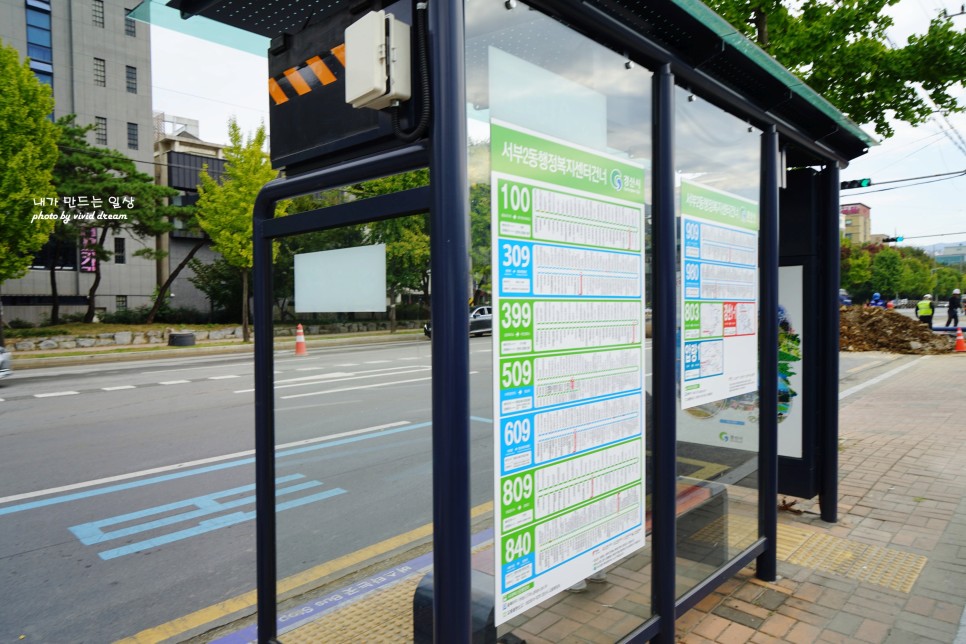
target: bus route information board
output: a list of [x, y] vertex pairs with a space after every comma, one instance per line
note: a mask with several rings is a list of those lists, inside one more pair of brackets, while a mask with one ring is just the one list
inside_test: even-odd
[[642, 547], [645, 539], [644, 484], [644, 169], [638, 164], [493, 120], [491, 124], [491, 192], [494, 287], [494, 450], [496, 621], [497, 625]]

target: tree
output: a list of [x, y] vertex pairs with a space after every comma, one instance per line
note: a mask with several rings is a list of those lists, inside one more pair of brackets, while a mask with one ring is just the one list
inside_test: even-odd
[[[232, 118], [228, 123], [230, 144], [224, 151], [226, 161], [224, 174], [220, 183], [211, 177], [205, 168], [201, 171], [196, 215], [200, 225], [212, 240], [214, 250], [222, 255], [226, 261], [240, 272], [242, 279], [242, 324], [244, 341], [250, 341], [248, 301], [249, 272], [253, 265], [253, 209], [255, 200], [262, 187], [277, 176], [264, 149], [266, 135], [264, 126], [260, 126], [254, 135], [245, 142], [236, 120]], [[276, 215], [284, 214], [288, 206], [281, 202], [276, 208]]]
[[[397, 296], [405, 289], [422, 289], [424, 293], [428, 292], [430, 260], [429, 221], [428, 213], [371, 223], [368, 227], [368, 243], [386, 243], [386, 283], [389, 302], [390, 329], [395, 332], [395, 309]], [[427, 185], [429, 181], [429, 169], [421, 169], [363, 183], [354, 187], [353, 193], [362, 198], [392, 193]]]
[[931, 258], [923, 259], [916, 257], [904, 257], [902, 261], [902, 268], [899, 291], [903, 296], [918, 300], [925, 292], [932, 292], [935, 278], [931, 270], [932, 262]]
[[935, 273], [936, 283], [935, 287], [939, 298], [947, 299], [952, 293], [953, 289], [962, 287], [962, 274], [955, 269], [947, 267], [939, 267]]
[[[951, 18], [943, 14], [934, 18], [925, 34], [911, 36], [903, 47], [891, 47], [885, 31], [894, 21], [883, 12], [886, 7], [896, 4], [899, 0], [805, 0], [799, 4], [784, 3], [779, 0], [709, 0], [709, 6], [855, 121], [859, 123], [873, 123], [877, 134], [889, 138], [893, 133], [889, 118], [915, 125], [925, 122], [935, 110], [943, 114], [963, 111], [965, 107], [957, 102], [956, 89], [966, 76], [966, 33], [956, 30]], [[920, 97], [917, 83], [930, 99]]]
[[[177, 211], [165, 203], [168, 198], [178, 193], [173, 189], [155, 184], [152, 177], [138, 170], [134, 161], [116, 150], [97, 148], [88, 143], [86, 135], [93, 127], [76, 125], [74, 114], [57, 120], [59, 156], [54, 171], [54, 183], [60, 198], [60, 209], [64, 215], [57, 223], [56, 238], [61, 239], [76, 239], [80, 236], [90, 240], [85, 247], [96, 258], [93, 282], [88, 293], [88, 308], [83, 321], [92, 323], [96, 309], [96, 293], [101, 280], [101, 263], [109, 260], [114, 253], [105, 247], [108, 233], [118, 234], [125, 229], [139, 236], [153, 236], [167, 232], [172, 228], [168, 215]], [[50, 321], [57, 324], [56, 282], [51, 266], [51, 281], [55, 302]], [[90, 205], [95, 198], [101, 205]], [[82, 205], [80, 199], [86, 200], [88, 205]]]
[[872, 286], [875, 291], [882, 293], [885, 299], [898, 292], [902, 273], [902, 258], [898, 251], [891, 248], [884, 248], [875, 255], [872, 266]]
[[[44, 203], [56, 194], [51, 183], [53, 168], [57, 158], [56, 129], [48, 118], [54, 105], [50, 87], [40, 82], [30, 69], [28, 61], [20, 62], [16, 49], [0, 42], [0, 162], [0, 286], [7, 280], [23, 276], [29, 268], [33, 258], [47, 240], [54, 227], [54, 220], [34, 218], [43, 209], [34, 203]], [[0, 347], [4, 346], [2, 307], [0, 303]]]
[[848, 242], [843, 242], [843, 256], [840, 279], [842, 285], [852, 296], [854, 301], [867, 299], [872, 292], [870, 285], [872, 277], [872, 262], [871, 255], [865, 250], [848, 244]]
[[482, 304], [478, 300], [487, 290], [492, 281], [491, 252], [491, 187], [489, 183], [477, 183], [470, 186], [470, 248], [471, 274], [476, 284], [474, 295], [474, 304]]

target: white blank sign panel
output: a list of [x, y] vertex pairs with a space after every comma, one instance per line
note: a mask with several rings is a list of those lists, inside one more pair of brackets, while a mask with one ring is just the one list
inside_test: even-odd
[[295, 255], [295, 308], [297, 313], [316, 312], [381, 312], [386, 310], [386, 248], [383, 244]]

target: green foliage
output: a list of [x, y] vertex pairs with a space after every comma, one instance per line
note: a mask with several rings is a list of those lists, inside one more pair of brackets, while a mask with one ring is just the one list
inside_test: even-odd
[[54, 227], [54, 220], [30, 220], [40, 209], [33, 201], [56, 196], [51, 183], [53, 168], [57, 158], [56, 129], [48, 118], [54, 105], [50, 87], [38, 81], [26, 61], [20, 62], [17, 50], [0, 42], [0, 282], [20, 277], [26, 273], [35, 254], [47, 240]]
[[872, 275], [872, 259], [870, 253], [866, 250], [851, 246], [846, 246], [843, 250], [843, 258], [840, 270], [841, 274], [840, 278], [842, 286], [852, 295], [854, 303], [866, 299], [873, 293], [871, 285]]
[[[242, 279], [241, 302], [241, 315], [244, 341], [249, 341], [248, 310], [248, 274], [253, 265], [253, 209], [256, 198], [263, 186], [277, 176], [264, 149], [266, 138], [265, 127], [261, 125], [246, 143], [235, 119], [229, 119], [229, 146], [224, 149], [226, 165], [220, 182], [212, 178], [204, 168], [200, 175], [199, 196], [195, 213], [199, 224], [212, 240], [212, 248], [223, 256], [228, 263], [240, 272]], [[289, 206], [288, 201], [276, 205], [276, 216], [285, 214]], [[273, 247], [273, 257], [278, 247], [277, 242]]]
[[[264, 126], [260, 126], [253, 137], [246, 142], [236, 121], [232, 119], [228, 123], [230, 145], [224, 149], [225, 161], [225, 170], [220, 183], [211, 177], [205, 168], [200, 174], [199, 197], [195, 213], [199, 224], [212, 240], [214, 250], [222, 255], [230, 265], [240, 269], [250, 269], [253, 264], [253, 221], [252, 216], [255, 199], [263, 186], [277, 176], [264, 149], [266, 138]], [[279, 214], [284, 213], [285, 207], [281, 206]]]
[[[429, 218], [428, 213], [376, 222], [367, 226], [367, 242], [373, 244], [386, 244], [387, 288], [391, 298], [403, 289], [424, 290], [428, 280], [428, 271], [430, 267]], [[388, 194], [423, 186], [429, 184], [429, 172], [427, 168], [370, 181], [354, 186], [353, 193], [362, 198]]]
[[709, 0], [709, 6], [827, 99], [858, 123], [873, 123], [878, 134], [885, 137], [893, 135], [889, 117], [915, 125], [925, 122], [934, 111], [932, 105], [920, 96], [914, 84], [919, 84], [942, 113], [960, 112], [965, 108], [955, 99], [958, 86], [966, 76], [966, 34], [943, 14], [933, 19], [926, 33], [912, 36], [903, 47], [890, 47], [885, 30], [894, 23], [883, 11], [900, 0], [809, 0], [796, 4], [771, 0], [749, 3], [742, 0]]
[[471, 274], [479, 289], [484, 292], [489, 291], [492, 280], [491, 253], [491, 187], [489, 183], [478, 183], [470, 186], [470, 246]]
[[902, 258], [898, 251], [891, 248], [884, 248], [873, 258], [872, 273], [872, 286], [874, 290], [883, 294], [883, 298], [887, 299], [898, 291], [902, 275]]
[[239, 270], [223, 259], [218, 259], [208, 265], [193, 259], [189, 265], [195, 275], [187, 279], [204, 293], [211, 304], [216, 318], [220, 321], [230, 320], [236, 322], [241, 320], [242, 310], [242, 279]]
[[935, 278], [931, 268], [934, 261], [930, 258], [922, 259], [918, 257], [905, 257], [902, 263], [902, 272], [898, 291], [907, 297], [918, 299], [926, 292], [932, 292]]
[[947, 299], [955, 288], [962, 288], [963, 282], [963, 275], [955, 269], [947, 267], [941, 267], [936, 270], [935, 277], [936, 280], [935, 289], [941, 299]]

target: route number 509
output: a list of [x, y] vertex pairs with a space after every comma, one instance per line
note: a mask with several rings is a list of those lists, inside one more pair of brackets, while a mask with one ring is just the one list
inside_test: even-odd
[[531, 360], [513, 360], [503, 362], [501, 366], [501, 388], [506, 389], [532, 385], [533, 375], [533, 364]]

